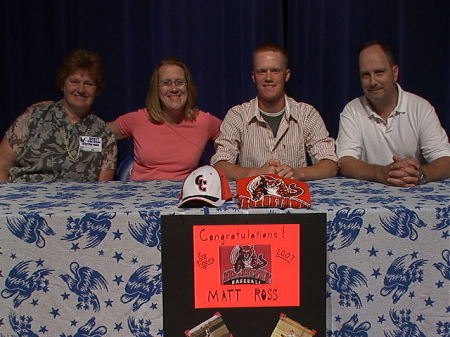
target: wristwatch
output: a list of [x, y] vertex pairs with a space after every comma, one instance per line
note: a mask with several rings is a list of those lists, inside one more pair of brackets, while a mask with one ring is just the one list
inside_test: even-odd
[[419, 170], [420, 174], [419, 175], [418, 181], [418, 185], [422, 185], [426, 183], [427, 181], [426, 182], [426, 177], [424, 173], [420, 168]]

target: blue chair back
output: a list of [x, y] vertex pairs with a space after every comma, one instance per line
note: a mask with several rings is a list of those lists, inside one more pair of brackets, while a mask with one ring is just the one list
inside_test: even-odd
[[124, 181], [128, 181], [131, 173], [133, 161], [133, 156], [131, 155], [127, 155], [120, 163], [116, 171], [116, 180]]

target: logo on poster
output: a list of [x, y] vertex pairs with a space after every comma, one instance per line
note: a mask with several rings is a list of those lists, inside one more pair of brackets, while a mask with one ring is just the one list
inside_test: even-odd
[[231, 246], [220, 247], [221, 259], [221, 264], [222, 284], [226, 285], [241, 284], [270, 284], [272, 275], [270, 269], [270, 245], [239, 245], [229, 247]]

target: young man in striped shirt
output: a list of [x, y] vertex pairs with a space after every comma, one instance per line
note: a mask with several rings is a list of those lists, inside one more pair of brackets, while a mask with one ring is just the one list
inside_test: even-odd
[[[220, 135], [215, 142], [216, 153], [211, 160], [211, 164], [222, 170], [229, 179], [234, 179], [264, 174], [276, 174], [282, 177], [300, 180], [312, 180], [331, 177], [337, 173], [337, 160], [334, 140], [330, 137], [323, 120], [317, 110], [309, 104], [296, 101], [285, 94], [285, 83], [290, 79], [290, 72], [287, 53], [282, 47], [274, 44], [264, 44], [255, 49], [253, 53], [253, 70], [251, 75], [257, 91], [257, 97], [248, 102], [233, 107], [229, 110], [222, 123]], [[307, 154], [311, 157], [312, 165], [308, 166], [307, 161]]]

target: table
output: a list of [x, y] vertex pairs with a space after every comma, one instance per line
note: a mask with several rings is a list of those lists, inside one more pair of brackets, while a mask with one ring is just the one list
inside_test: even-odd
[[175, 181], [35, 184], [0, 184], [0, 334], [7, 336], [162, 336], [161, 234], [159, 222], [161, 214], [212, 214], [237, 213], [327, 212], [327, 336], [449, 336], [450, 322], [450, 180], [404, 189], [350, 179], [333, 178], [310, 182], [313, 207], [308, 210], [251, 209], [240, 211], [232, 201], [217, 209], [178, 209], [176, 205], [182, 182]]

